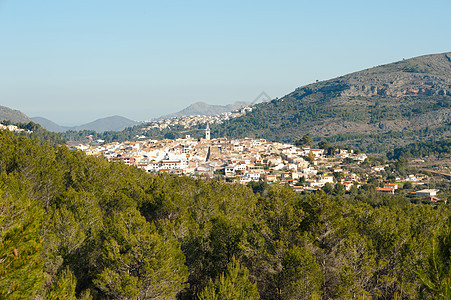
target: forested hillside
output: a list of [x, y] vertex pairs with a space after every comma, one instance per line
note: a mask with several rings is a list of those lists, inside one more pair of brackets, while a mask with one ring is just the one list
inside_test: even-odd
[[421, 142], [410, 144], [406, 146], [395, 148], [392, 152], [387, 153], [387, 158], [395, 160], [401, 157], [406, 158], [417, 158], [429, 156], [445, 157], [449, 157], [451, 154], [451, 139], [447, 139], [445, 140], [435, 141]]
[[414, 205], [404, 198], [381, 196], [364, 189], [337, 198], [323, 192], [307, 195], [296, 194], [287, 186], [255, 184], [251, 187], [221, 183], [217, 181], [148, 174], [139, 169], [70, 151], [64, 146], [58, 147], [0, 130], [0, 294], [2, 299], [297, 299], [414, 299], [449, 298], [451, 294], [450, 237], [450, 208], [446, 205]]

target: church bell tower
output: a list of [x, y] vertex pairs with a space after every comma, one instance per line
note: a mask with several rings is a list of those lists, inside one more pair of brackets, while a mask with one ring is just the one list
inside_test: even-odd
[[206, 140], [210, 140], [210, 129], [208, 123], [207, 126], [205, 130], [205, 138]]

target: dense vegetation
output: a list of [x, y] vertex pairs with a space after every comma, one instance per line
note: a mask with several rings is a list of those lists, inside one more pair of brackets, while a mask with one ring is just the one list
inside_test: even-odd
[[317, 138], [314, 140], [325, 140], [335, 145], [344, 145], [351, 146], [367, 153], [378, 154], [383, 154], [388, 152], [401, 145], [417, 143], [419, 141], [424, 141], [448, 138], [451, 136], [451, 127], [450, 123], [445, 125], [432, 128], [426, 127], [421, 129], [409, 131], [395, 131], [391, 130], [383, 133], [360, 133], [340, 134], [332, 136]]
[[[451, 97], [444, 96], [430, 97], [406, 97], [402, 99], [376, 96], [366, 98], [362, 97], [351, 97], [336, 104], [335, 94], [301, 94], [293, 93], [280, 100], [274, 100], [269, 103], [257, 105], [253, 111], [245, 116], [227, 121], [225, 123], [211, 126], [212, 130], [212, 136], [245, 137], [260, 137], [273, 141], [292, 142], [298, 139], [303, 135], [308, 134], [316, 140], [328, 139], [330, 142], [339, 141], [347, 145], [357, 146], [363, 151], [371, 153], [384, 153], [397, 144], [403, 144], [421, 139], [449, 137], [450, 133], [449, 125], [445, 123], [432, 126], [421, 126], [404, 129], [404, 125], [385, 125], [387, 121], [402, 124], [402, 122], [418, 122], [417, 119], [428, 118], [427, 114], [441, 109], [448, 108], [451, 102]], [[353, 104], [355, 102], [365, 102], [369, 105]], [[382, 139], [390, 143], [378, 143]], [[424, 124], [428, 124], [425, 119]]]
[[256, 183], [250, 187], [221, 183], [217, 181], [148, 174], [139, 169], [93, 157], [87, 157], [83, 153], [17, 136], [5, 131], [0, 131], [0, 292], [1, 298], [96, 299], [342, 299], [370, 297], [377, 299], [449, 298], [450, 294], [450, 221], [450, 208], [446, 206], [415, 205], [401, 197], [383, 197], [361, 188], [348, 195], [330, 196], [321, 191], [310, 195], [297, 195], [289, 187]]
[[399, 159], [400, 157], [407, 158], [416, 158], [430, 156], [438, 156], [436, 157], [445, 156], [451, 156], [451, 142], [450, 138], [445, 140], [437, 141], [421, 142], [410, 144], [406, 146], [396, 148], [392, 151], [387, 154], [387, 158], [395, 160]]
[[[333, 135], [348, 131], [342, 128], [343, 122], [356, 123], [364, 131], [378, 133], [383, 132], [385, 128], [381, 128], [380, 121], [408, 120], [439, 109], [449, 108], [451, 103], [451, 97], [445, 96], [424, 97], [426, 96], [406, 97], [400, 99], [379, 96], [367, 97], [353, 97], [341, 98], [339, 103], [335, 103], [341, 90], [340, 86], [336, 86], [336, 91], [330, 89], [327, 93], [317, 92], [313, 94], [307, 91], [299, 92], [294, 92], [281, 99], [257, 105], [253, 111], [242, 117], [227, 121], [223, 124], [212, 126], [212, 133], [218, 136], [231, 136], [235, 137], [258, 136], [272, 140], [291, 142], [299, 137], [299, 132], [316, 136], [320, 136], [322, 131], [318, 130], [323, 126], [334, 123], [336, 124], [336, 128], [330, 130]], [[354, 130], [355, 134], [362, 130]], [[366, 103], [365, 106], [359, 103]]]

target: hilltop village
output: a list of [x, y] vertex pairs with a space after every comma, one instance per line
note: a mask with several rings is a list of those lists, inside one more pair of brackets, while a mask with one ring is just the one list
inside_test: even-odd
[[233, 119], [244, 115], [249, 112], [250, 112], [254, 109], [250, 106], [246, 106], [239, 109], [230, 112], [226, 112], [214, 115], [193, 115], [177, 117], [166, 118], [157, 120], [152, 120], [144, 121], [147, 125], [142, 129], [145, 131], [154, 128], [160, 129], [160, 130], [176, 126], [181, 126], [186, 129], [194, 127], [200, 124], [220, 124], [227, 120]]
[[[87, 144], [80, 144], [75, 147], [90, 155], [103, 156], [114, 162], [120, 162], [143, 169], [149, 173], [164, 172], [172, 174], [206, 178], [218, 178], [228, 182], [238, 182], [244, 184], [254, 181], [263, 181], [271, 184], [276, 182], [290, 185], [296, 191], [312, 191], [340, 183], [343, 189], [348, 191], [366, 184], [370, 178], [379, 178], [382, 182], [386, 179], [382, 174], [389, 165], [376, 165], [370, 166], [370, 171], [361, 172], [355, 171], [348, 167], [350, 163], [356, 167], [368, 159], [367, 154], [356, 152], [351, 149], [334, 149], [333, 153], [328, 153], [323, 149], [316, 149], [308, 147], [298, 147], [294, 145], [275, 142], [269, 142], [264, 139], [247, 138], [241, 139], [211, 138], [208, 124], [205, 133], [205, 137], [199, 140], [193, 138], [188, 135], [183, 139], [147, 140], [143, 141], [103, 144], [101, 140]], [[395, 181], [407, 181], [420, 186], [427, 180], [427, 176], [420, 174], [408, 175], [404, 178], [396, 177]], [[400, 184], [387, 182], [375, 189], [382, 193], [394, 194]], [[432, 189], [424, 189], [414, 192], [420, 196], [435, 197], [438, 190]]]

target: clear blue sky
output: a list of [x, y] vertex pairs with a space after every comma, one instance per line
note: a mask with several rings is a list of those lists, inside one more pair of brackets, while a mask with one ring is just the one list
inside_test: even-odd
[[135, 120], [143, 120], [179, 110], [197, 101], [202, 101], [212, 104], [226, 104], [236, 101], [253, 101], [263, 90], [273, 98], [283, 96], [299, 86], [382, 64], [420, 55], [451, 51], [451, 0], [410, 1], [326, 1], [222, 1], [218, 3], [207, 1], [23, 0], [0, 0], [0, 105], [22, 110], [30, 116], [43, 116], [63, 125], [79, 124], [110, 115], [122, 115]]

